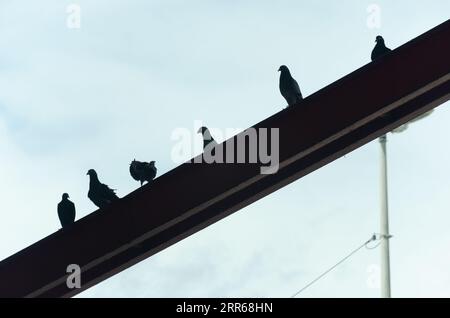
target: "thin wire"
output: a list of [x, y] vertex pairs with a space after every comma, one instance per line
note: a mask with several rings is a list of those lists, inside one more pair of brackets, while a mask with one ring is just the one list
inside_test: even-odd
[[315, 283], [334, 269], [345, 261], [356, 253], [361, 249], [368, 246], [366, 245], [373, 241], [377, 240], [377, 236], [374, 234], [372, 237], [363, 244], [354, 250], [337, 263], [330, 268], [315, 279], [301, 289], [291, 296], [292, 299]]
[[382, 242], [382, 238], [388, 239], [392, 238], [392, 235], [384, 235], [380, 233], [374, 233], [373, 235], [377, 238], [374, 240], [378, 240], [379, 241], [378, 244], [374, 245], [375, 246], [370, 247], [366, 245], [366, 249], [371, 250], [376, 249]]
[[371, 250], [376, 249], [381, 243], [381, 239], [380, 242], [379, 242], [375, 245], [371, 247], [366, 246], [368, 245], [364, 246], [367, 248], [365, 249]]

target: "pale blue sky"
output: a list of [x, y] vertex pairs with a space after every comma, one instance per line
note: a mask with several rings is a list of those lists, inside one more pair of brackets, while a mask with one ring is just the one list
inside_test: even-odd
[[[377, 1], [381, 9], [381, 29], [369, 29], [366, 24], [368, 1], [202, 1], [106, 0], [72, 1], [81, 5], [81, 29], [67, 29], [66, 24], [66, 6], [73, 2], [56, 0], [0, 0], [0, 214], [0, 260], [59, 229], [56, 206], [63, 192], [68, 192], [77, 207], [77, 219], [96, 209], [86, 196], [88, 186], [87, 169], [96, 168], [102, 181], [118, 189], [118, 195], [124, 196], [139, 185], [128, 176], [128, 164], [132, 159], [155, 160], [160, 175], [176, 166], [171, 159], [171, 133], [178, 127], [193, 129], [195, 119], [215, 128], [246, 128], [282, 109], [285, 103], [278, 90], [278, 66], [288, 64], [305, 97], [369, 62], [376, 35], [382, 34], [393, 49], [448, 19], [450, 1]], [[241, 297], [288, 297], [379, 230], [378, 144], [373, 142], [348, 155], [83, 293], [81, 297]], [[450, 112], [447, 103], [402, 134], [390, 136], [388, 145], [390, 194], [392, 283], [393, 297], [450, 296], [450, 214], [450, 152], [448, 148]], [[379, 261], [379, 250], [364, 250], [301, 295], [305, 297], [378, 297], [379, 290], [368, 285], [368, 269]]]

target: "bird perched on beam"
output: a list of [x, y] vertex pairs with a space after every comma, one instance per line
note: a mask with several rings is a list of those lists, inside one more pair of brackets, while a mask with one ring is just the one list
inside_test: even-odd
[[208, 128], [206, 127], [200, 127], [197, 133], [203, 134], [202, 135], [203, 139], [203, 149], [205, 149], [210, 143], [212, 148], [213, 147], [218, 144], [217, 143], [212, 136]]
[[147, 162], [141, 162], [134, 159], [131, 163], [129, 168], [130, 174], [134, 180], [139, 181], [140, 181], [141, 185], [142, 186], [145, 181], [150, 182], [154, 179], [157, 173], [157, 170], [155, 166], [155, 161]]
[[90, 182], [89, 186], [88, 197], [97, 207], [101, 208], [105, 207], [114, 201], [118, 200], [120, 198], [115, 194], [115, 190], [111, 189], [106, 185], [101, 183], [98, 178], [96, 171], [94, 169], [90, 169], [87, 174], [90, 178]]
[[62, 227], [65, 228], [69, 227], [70, 225], [74, 223], [76, 211], [75, 212], [75, 207], [74, 203], [69, 200], [69, 196], [66, 192], [62, 196], [62, 200], [58, 203], [57, 208], [58, 216]]
[[296, 80], [292, 77], [290, 72], [287, 66], [283, 65], [279, 69], [280, 74], [279, 87], [281, 94], [286, 100], [289, 106], [295, 105], [303, 100], [302, 94], [300, 90], [299, 86]]
[[375, 42], [377, 43], [376, 44], [371, 54], [371, 60], [373, 61], [382, 57], [390, 53], [391, 51], [393, 51], [385, 46], [385, 42], [382, 36], [377, 36]]

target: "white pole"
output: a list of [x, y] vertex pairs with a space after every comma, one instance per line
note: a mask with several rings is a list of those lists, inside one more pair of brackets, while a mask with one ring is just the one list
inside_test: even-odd
[[[386, 151], [387, 136], [385, 135], [379, 138], [381, 149], [381, 188], [380, 186], [381, 194], [381, 206], [380, 213], [381, 211], [380, 223], [381, 269], [381, 298], [391, 298], [390, 271], [390, 263], [389, 240], [392, 237], [389, 233], [388, 206], [388, 191], [387, 168], [387, 149]], [[407, 129], [409, 124], [429, 116], [434, 110], [430, 110], [407, 123], [393, 130], [392, 133], [400, 133]]]
[[389, 246], [389, 240], [390, 236], [389, 233], [388, 210], [388, 195], [387, 172], [387, 159], [386, 146], [387, 138], [385, 134], [384, 136], [380, 137], [379, 140], [381, 148], [381, 216], [380, 221], [381, 229], [380, 227], [381, 243], [381, 298], [391, 298], [390, 277], [390, 269]]

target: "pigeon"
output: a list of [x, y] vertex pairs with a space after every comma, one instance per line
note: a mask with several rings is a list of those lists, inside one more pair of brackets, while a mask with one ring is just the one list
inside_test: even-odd
[[130, 174], [134, 180], [139, 181], [140, 181], [141, 185], [142, 186], [145, 181], [150, 182], [154, 179], [157, 173], [157, 170], [155, 166], [155, 161], [152, 161], [148, 163], [147, 162], [143, 162], [137, 161], [134, 159], [131, 163], [129, 168]]
[[107, 185], [100, 183], [96, 172], [94, 169], [90, 169], [87, 174], [90, 176], [90, 181], [89, 188], [88, 197], [97, 207], [101, 208], [105, 207], [114, 201], [119, 199], [117, 195], [115, 194], [115, 190], [109, 188]]
[[281, 94], [286, 100], [288, 102], [288, 106], [294, 105], [302, 101], [303, 99], [299, 86], [297, 82], [291, 75], [289, 70], [287, 66], [283, 65], [279, 67], [280, 75], [279, 87]]
[[73, 224], [75, 219], [75, 207], [74, 203], [69, 200], [69, 196], [66, 192], [62, 196], [62, 200], [58, 203], [57, 208], [58, 216], [61, 223], [62, 228], [66, 228]]
[[213, 147], [218, 144], [217, 143], [212, 136], [208, 128], [206, 127], [200, 127], [198, 131], [198, 133], [201, 133], [203, 138], [203, 149], [205, 149], [211, 142]]
[[376, 44], [371, 54], [371, 60], [373, 61], [382, 57], [386, 55], [392, 51], [392, 50], [386, 47], [385, 44], [384, 40], [382, 36], [377, 36], [376, 39]]

